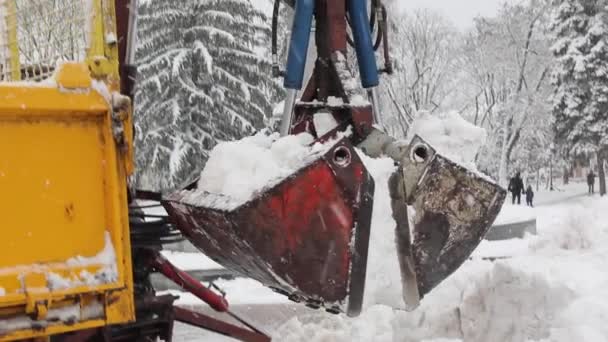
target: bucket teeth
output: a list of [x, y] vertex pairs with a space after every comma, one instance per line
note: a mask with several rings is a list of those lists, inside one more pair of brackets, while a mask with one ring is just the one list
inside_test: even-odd
[[[396, 235], [406, 308], [411, 309], [417, 306], [420, 299], [445, 279], [464, 263], [481, 241], [498, 214], [506, 196], [506, 191], [483, 176], [467, 169], [438, 154], [432, 147], [419, 137], [414, 137], [401, 163], [401, 167], [393, 177], [390, 185], [394, 218], [397, 223]], [[412, 207], [413, 217], [408, 217], [407, 205]]]

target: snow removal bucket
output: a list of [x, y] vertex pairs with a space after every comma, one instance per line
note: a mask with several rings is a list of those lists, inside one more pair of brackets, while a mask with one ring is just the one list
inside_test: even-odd
[[402, 156], [401, 166], [391, 179], [390, 186], [393, 215], [397, 224], [396, 237], [403, 287], [403, 298], [407, 309], [416, 308], [422, 298], [463, 264], [482, 240], [498, 215], [506, 197], [506, 191], [484, 175], [466, 168], [437, 153], [432, 147], [419, 136], [415, 136]]
[[345, 312], [352, 317], [360, 314], [363, 298], [374, 189], [374, 182], [348, 139], [344, 138], [327, 148], [308, 164], [289, 177], [272, 186], [262, 190], [245, 203], [234, 206], [229, 198], [222, 195], [201, 192], [181, 191], [170, 195], [163, 200], [164, 207], [184, 236], [206, 255], [227, 268], [254, 279], [297, 302], [303, 302], [312, 307], [318, 308], [322, 307], [331, 312]]

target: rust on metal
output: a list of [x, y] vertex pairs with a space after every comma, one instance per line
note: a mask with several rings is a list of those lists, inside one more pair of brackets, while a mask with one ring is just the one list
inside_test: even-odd
[[[402, 277], [416, 284], [420, 299], [461, 266], [483, 239], [498, 214], [506, 196], [506, 191], [496, 184], [480, 175], [472, 172], [436, 153], [434, 149], [419, 137], [414, 137], [403, 160], [401, 169], [393, 189], [393, 208], [398, 207], [393, 215], [405, 215], [401, 217], [394, 216], [398, 223], [397, 237], [400, 245], [400, 258]], [[400, 200], [412, 205], [415, 210], [412, 227], [408, 227], [406, 214]], [[412, 274], [412, 265], [415, 272]]]
[[175, 193], [162, 202], [175, 224], [189, 240], [205, 254], [226, 267], [288, 295], [293, 299], [300, 299], [314, 306], [322, 306], [331, 310], [341, 310], [345, 307], [348, 314], [357, 315], [362, 301], [373, 196], [374, 185], [371, 177], [347, 139], [342, 139], [320, 159], [237, 209], [229, 212], [186, 204], [181, 201], [183, 194]]

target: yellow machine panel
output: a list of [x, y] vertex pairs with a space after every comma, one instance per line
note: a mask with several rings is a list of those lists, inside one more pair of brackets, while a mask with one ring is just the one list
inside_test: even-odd
[[12, 83], [0, 85], [0, 190], [1, 238], [0, 243], [0, 341], [27, 338], [131, 321], [134, 317], [131, 262], [126, 191], [126, 179], [132, 167], [130, 113], [127, 107], [115, 108], [105, 85], [90, 78], [87, 67], [80, 64], [66, 64], [60, 67], [53, 79], [38, 84]]

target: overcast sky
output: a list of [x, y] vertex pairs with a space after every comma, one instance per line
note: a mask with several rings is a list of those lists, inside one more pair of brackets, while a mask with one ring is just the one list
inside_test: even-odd
[[[501, 3], [505, 2], [505, 0], [400, 0], [404, 9], [424, 8], [428, 8], [441, 11], [446, 17], [450, 18], [459, 29], [466, 29], [472, 25], [472, 19], [478, 15], [489, 16], [496, 14]], [[513, 2], [518, 0], [509, 0]]]

